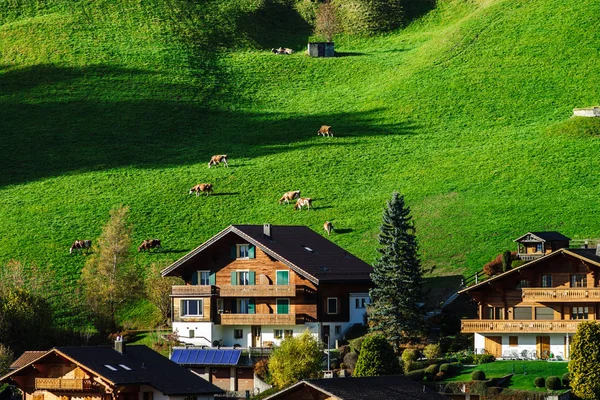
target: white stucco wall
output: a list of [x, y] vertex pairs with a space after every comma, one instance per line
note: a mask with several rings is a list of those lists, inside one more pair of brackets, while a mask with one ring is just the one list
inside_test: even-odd
[[[177, 331], [182, 342], [197, 345], [211, 345], [213, 340], [213, 322], [174, 322], [172, 328], [174, 332]], [[194, 331], [193, 338], [190, 338], [190, 331]]]
[[[565, 359], [568, 359], [568, 349], [565, 349], [565, 341], [566, 333], [556, 333], [552, 334], [504, 334], [500, 335], [496, 334], [489, 334], [489, 336], [502, 336], [502, 354], [510, 355], [514, 352], [517, 352], [520, 356], [525, 349], [528, 353], [537, 352], [537, 336], [550, 336], [550, 352], [555, 356], [559, 356]], [[485, 335], [475, 333], [474, 336], [474, 348], [477, 353], [482, 353], [485, 348]], [[509, 341], [509, 336], [518, 336], [518, 346], [510, 346]], [[573, 334], [569, 334], [569, 342], [572, 342]]]
[[350, 293], [350, 320], [349, 322], [353, 324], [357, 323], [362, 324], [364, 321], [364, 316], [366, 313], [366, 308], [356, 308], [356, 302], [357, 298], [360, 302], [363, 298], [366, 304], [370, 304], [370, 299], [368, 293]]

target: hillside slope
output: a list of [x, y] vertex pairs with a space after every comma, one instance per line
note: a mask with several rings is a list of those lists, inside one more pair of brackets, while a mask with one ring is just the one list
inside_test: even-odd
[[[111, 207], [130, 204], [136, 242], [153, 236], [163, 239], [164, 252], [135, 256], [139, 265], [171, 262], [231, 223], [304, 224], [319, 232], [325, 219], [341, 230], [330, 239], [369, 262], [376, 256], [376, 238], [382, 207], [394, 189], [403, 193], [412, 208], [425, 266], [437, 265], [440, 276], [472, 273], [501, 251], [514, 247], [511, 240], [529, 230], [558, 230], [573, 238], [600, 238], [600, 223], [595, 216], [600, 128], [596, 125], [581, 134], [578, 121], [568, 121], [572, 108], [600, 104], [599, 5], [595, 1], [439, 0], [437, 8], [401, 31], [373, 38], [340, 37], [335, 44], [342, 57], [312, 60], [300, 52], [288, 57], [274, 56], [268, 48], [291, 45], [300, 50], [310, 31], [293, 9], [276, 1], [251, 2], [209, 1], [204, 12], [183, 9], [184, 0], [66, 2], [56, 1], [43, 8], [0, 14], [0, 128], [3, 138], [0, 148], [0, 261], [16, 259], [53, 271], [66, 299], [76, 297], [76, 282], [86, 257], [67, 254], [71, 241], [97, 237]], [[276, 203], [282, 192], [295, 189], [315, 199], [315, 210], [300, 213]], [[215, 197], [187, 196], [188, 187], [200, 182], [213, 182]], [[229, 153], [230, 168], [206, 168], [211, 154]], [[315, 137], [321, 124], [333, 125], [336, 138]], [[271, 15], [283, 15], [274, 23]]]

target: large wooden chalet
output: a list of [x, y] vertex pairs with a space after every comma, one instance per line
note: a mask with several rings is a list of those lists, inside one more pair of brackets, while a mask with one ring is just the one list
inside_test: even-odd
[[162, 271], [163, 276], [180, 276], [186, 284], [172, 287], [172, 308], [173, 328], [183, 342], [198, 345], [214, 345], [250, 347], [268, 347], [291, 335], [297, 335], [308, 329], [316, 336], [333, 345], [352, 324], [363, 323], [371, 280], [372, 267], [305, 226], [276, 226], [266, 225], [231, 225]]
[[515, 240], [519, 246], [519, 258], [532, 261], [460, 291], [471, 296], [478, 305], [478, 319], [462, 321], [462, 333], [474, 333], [474, 347], [479, 352], [487, 352], [499, 357], [515, 357], [568, 359], [570, 343], [579, 323], [584, 320], [600, 320], [600, 249], [579, 248], [575, 249], [568, 248], [570, 239], [557, 232], [531, 232]]

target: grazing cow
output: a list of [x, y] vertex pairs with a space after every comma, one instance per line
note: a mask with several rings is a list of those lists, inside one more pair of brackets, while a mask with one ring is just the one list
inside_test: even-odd
[[308, 207], [307, 208], [307, 211], [308, 209], [309, 211], [312, 204], [312, 199], [310, 198], [299, 198], [296, 203], [294, 207], [294, 210], [300, 209], [301, 211], [304, 206]]
[[69, 252], [72, 254], [74, 250], [75, 251], [80, 251], [80, 253], [83, 249], [87, 249], [91, 248], [91, 240], [75, 240], [70, 248]]
[[213, 192], [213, 185], [209, 183], [202, 183], [196, 185], [190, 189], [189, 194], [196, 193], [196, 197], [197, 195], [198, 197], [201, 192], [206, 193], [206, 196]]
[[208, 164], [209, 169], [212, 165], [217, 165], [221, 163], [221, 161], [224, 165], [224, 166], [228, 167], [227, 157], [229, 157], [226, 154], [222, 155], [216, 155], [212, 156]]
[[317, 133], [318, 136], [323, 136], [323, 137], [327, 136], [329, 137], [333, 137], [333, 134], [331, 126], [323, 125], [319, 130]]
[[285, 202], [288, 205], [291, 200], [298, 199], [300, 196], [300, 191], [298, 190], [296, 191], [291, 191], [284, 193], [282, 197], [280, 198], [279, 203], [280, 205]]
[[138, 252], [140, 252], [143, 250], [148, 251], [153, 248], [157, 248], [157, 249], [161, 248], [161, 243], [160, 239], [147, 239], [142, 242], [142, 243], [138, 248]]
[[334, 228], [331, 222], [330, 221], [326, 221], [324, 224], [324, 229], [327, 233], [329, 237], [330, 233], [330, 232], [334, 230]]
[[284, 48], [280, 47], [276, 49], [274, 47], [271, 51], [275, 54], [280, 55], [289, 55], [293, 53], [294, 52], [293, 50], [289, 48]]

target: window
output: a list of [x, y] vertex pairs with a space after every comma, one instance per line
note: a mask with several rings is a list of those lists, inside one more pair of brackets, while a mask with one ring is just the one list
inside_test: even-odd
[[224, 310], [224, 299], [220, 298], [218, 298], [217, 301], [217, 313], [219, 314], [223, 314]]
[[234, 337], [235, 339], [239, 339], [243, 338], [243, 329], [234, 329]]
[[283, 330], [281, 329], [275, 329], [274, 332], [274, 338], [277, 339], [281, 339], [283, 336]]
[[521, 280], [517, 285], [516, 289], [524, 288], [528, 288], [529, 286], [529, 281], [527, 280]]
[[290, 299], [277, 299], [276, 302], [276, 313], [279, 314], [289, 314], [290, 303]]
[[249, 258], [249, 245], [247, 244], [240, 244], [236, 246], [237, 248], [237, 252], [236, 257], [239, 258]]
[[355, 308], [358, 309], [362, 309], [366, 308], [367, 300], [366, 298], [356, 298], [355, 301]]
[[486, 313], [485, 318], [488, 319], [504, 319], [503, 316], [504, 318], [503, 308], [501, 307], [497, 307], [489, 306], [487, 307], [486, 308]]
[[250, 300], [248, 299], [237, 299], [236, 303], [237, 313], [240, 314], [249, 314], [250, 308]]
[[203, 316], [203, 299], [196, 299], [194, 300], [181, 300], [180, 307], [180, 316]]
[[199, 284], [202, 285], [210, 285], [210, 271], [198, 271], [199, 277]]
[[516, 320], [531, 320], [532, 318], [532, 307], [514, 307], [514, 314], [513, 318]]
[[293, 335], [293, 330], [287, 329], [285, 330], [284, 331], [284, 336], [285, 338], [292, 337]]
[[231, 271], [231, 285], [255, 285], [255, 271], [242, 270], [244, 271]]
[[538, 320], [553, 320], [554, 318], [554, 311], [552, 308], [546, 307], [536, 307], [535, 310], [535, 319]]
[[536, 253], [541, 253], [543, 251], [543, 247], [542, 243], [537, 243], [536, 246]]
[[195, 336], [195, 330], [193, 329], [189, 329], [188, 332], [188, 337], [190, 338], [194, 338]]
[[553, 287], [552, 286], [552, 275], [542, 275], [542, 281], [541, 279], [542, 287], [547, 288]]
[[338, 299], [336, 298], [327, 298], [327, 313], [330, 314], [337, 314], [338, 312]]
[[518, 336], [509, 336], [509, 346], [512, 347], [518, 347]]
[[575, 320], [578, 319], [588, 319], [588, 307], [572, 307], [571, 314], [571, 319]]
[[342, 326], [340, 325], [335, 325], [334, 331], [335, 335], [341, 335]]
[[570, 281], [571, 287], [587, 287], [587, 276], [584, 274], [572, 274], [570, 277]]
[[289, 285], [289, 271], [285, 270], [280, 270], [276, 271], [276, 285]]

